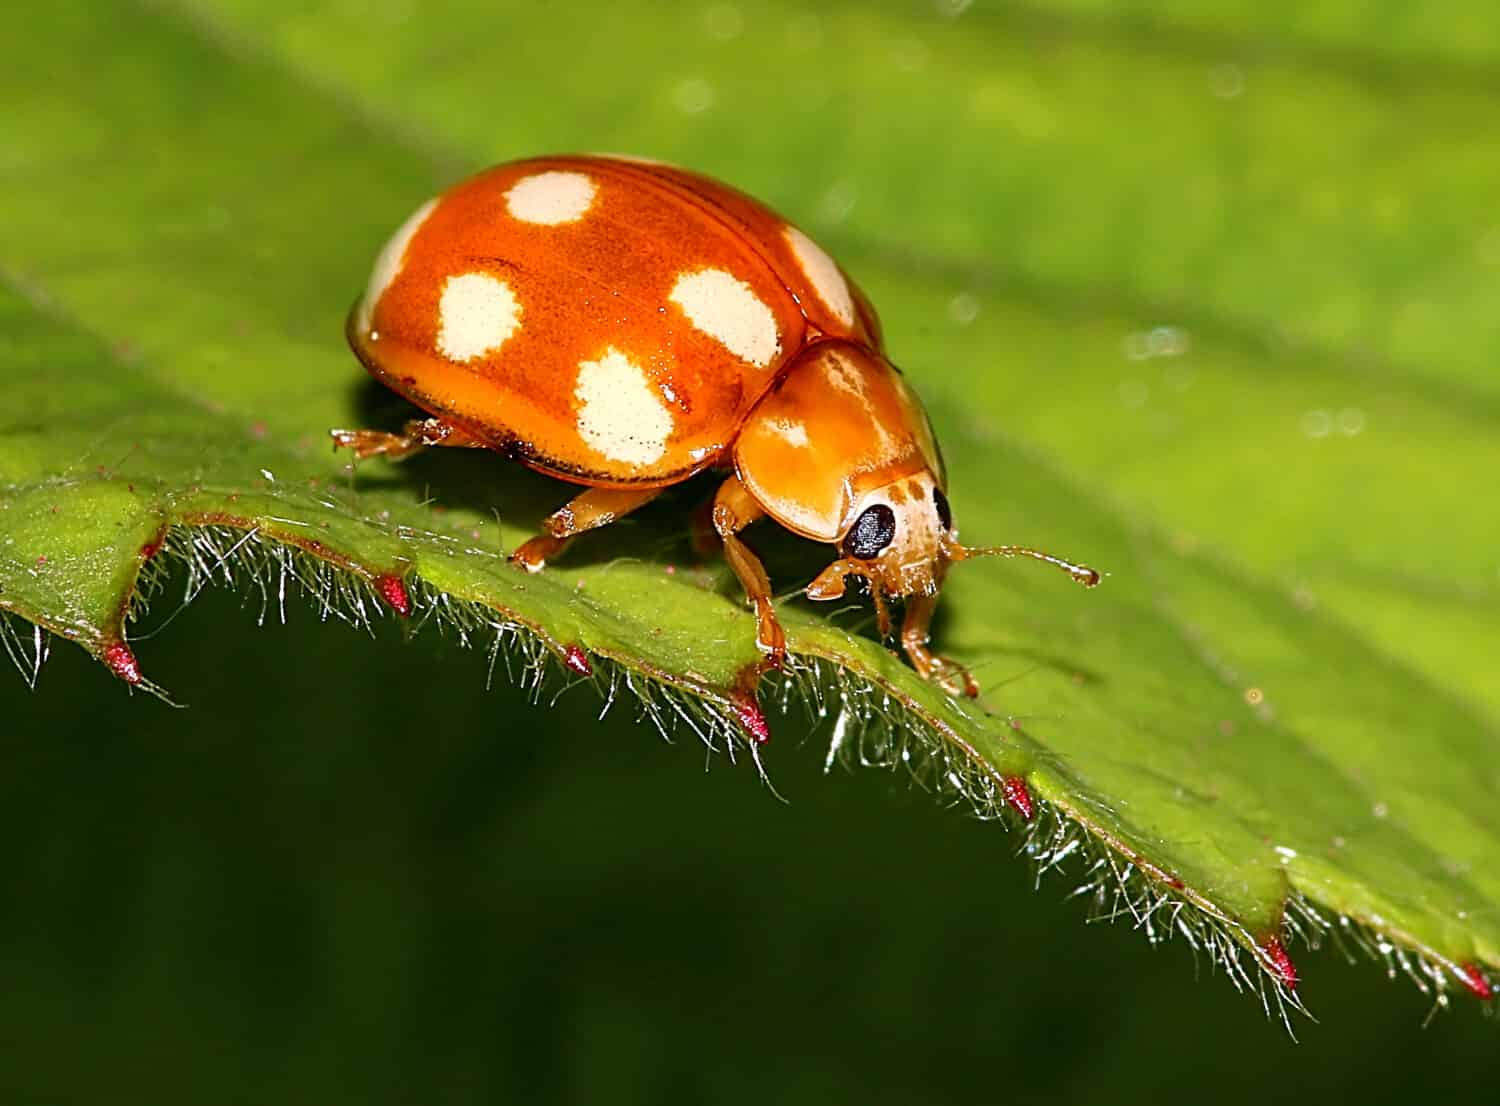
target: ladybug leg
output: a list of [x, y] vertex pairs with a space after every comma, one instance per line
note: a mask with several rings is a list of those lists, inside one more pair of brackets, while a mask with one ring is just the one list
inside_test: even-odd
[[778, 666], [784, 661], [786, 652], [785, 634], [775, 615], [772, 603], [770, 581], [760, 560], [736, 533], [764, 515], [765, 511], [746, 489], [737, 476], [731, 476], [720, 487], [713, 501], [712, 519], [715, 530], [722, 540], [725, 556], [744, 588], [755, 609], [757, 618], [757, 645], [772, 664]]
[[929, 625], [937, 603], [937, 596], [916, 595], [907, 599], [905, 616], [901, 633], [902, 645], [916, 670], [924, 677], [937, 683], [950, 694], [976, 698], [979, 693], [979, 686], [971, 674], [956, 662], [931, 652], [927, 646], [930, 639]]
[[660, 495], [663, 488], [608, 488], [594, 487], [582, 492], [545, 519], [542, 524], [545, 534], [526, 541], [511, 554], [510, 561], [530, 572], [540, 571], [548, 561], [560, 554], [574, 536], [583, 532], [610, 524]]
[[357, 461], [380, 455], [392, 461], [403, 459], [428, 447], [440, 446], [482, 448], [489, 444], [464, 430], [437, 418], [409, 420], [400, 433], [371, 430], [355, 430], [333, 429], [329, 431], [335, 448], [351, 448]]
[[877, 627], [882, 643], [890, 637], [892, 626], [889, 605], [882, 590], [875, 579], [870, 579], [870, 590], [872, 601], [877, 617]]
[[719, 551], [721, 544], [720, 537], [714, 525], [714, 499], [703, 503], [693, 511], [689, 521], [691, 548], [696, 555], [705, 558]]

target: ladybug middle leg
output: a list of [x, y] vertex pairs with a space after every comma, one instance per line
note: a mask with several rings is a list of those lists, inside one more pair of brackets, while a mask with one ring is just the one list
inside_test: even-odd
[[727, 479], [720, 487], [714, 499], [712, 514], [713, 526], [723, 542], [725, 556], [755, 608], [757, 620], [757, 644], [772, 665], [781, 666], [786, 654], [785, 634], [775, 615], [768, 576], [760, 560], [737, 535], [739, 531], [766, 514], [735, 474]]
[[714, 525], [714, 500], [710, 499], [693, 509], [689, 519], [689, 536], [690, 546], [694, 554], [701, 558], [706, 559], [720, 551], [722, 547], [720, 536]]
[[664, 489], [660, 487], [638, 488], [614, 488], [592, 487], [576, 496], [542, 522], [546, 534], [527, 540], [512, 553], [509, 561], [531, 572], [540, 571], [548, 561], [561, 553], [575, 535], [613, 522], [657, 497]]

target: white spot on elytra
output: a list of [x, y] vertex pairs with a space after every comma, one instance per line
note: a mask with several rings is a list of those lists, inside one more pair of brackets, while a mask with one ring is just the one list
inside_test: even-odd
[[646, 466], [661, 458], [674, 424], [672, 414], [651, 386], [640, 367], [614, 347], [609, 347], [597, 361], [580, 361], [574, 396], [578, 403], [577, 426], [580, 435], [590, 447], [612, 460]]
[[749, 285], [722, 269], [706, 269], [679, 275], [668, 298], [681, 307], [694, 327], [718, 341], [737, 357], [763, 368], [779, 353], [781, 346], [779, 332], [774, 314]]
[[798, 229], [789, 226], [784, 229], [784, 235], [801, 269], [826, 307], [846, 326], [853, 324], [855, 316], [854, 304], [848, 285], [833, 259], [812, 240]]
[[521, 178], [505, 195], [508, 210], [513, 217], [524, 222], [552, 226], [578, 221], [590, 210], [598, 188], [590, 177], [582, 173], [566, 171], [548, 171]]
[[372, 269], [365, 293], [360, 303], [357, 329], [362, 332], [368, 332], [374, 308], [379, 299], [400, 273], [407, 248], [414, 237], [436, 205], [438, 199], [431, 199], [421, 206], [397, 229], [378, 254]]
[[453, 361], [466, 362], [498, 349], [520, 326], [521, 307], [508, 285], [496, 277], [482, 273], [468, 273], [447, 278], [439, 303], [439, 330], [436, 342], [439, 351]]

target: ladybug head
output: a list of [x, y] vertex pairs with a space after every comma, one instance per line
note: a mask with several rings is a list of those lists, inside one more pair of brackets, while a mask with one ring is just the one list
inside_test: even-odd
[[959, 544], [945, 490], [942, 458], [926, 412], [897, 369], [880, 354], [848, 342], [824, 340], [807, 347], [759, 401], [741, 428], [734, 446], [735, 470], [747, 490], [772, 518], [804, 537], [833, 544], [840, 555], [806, 589], [810, 599], [833, 599], [844, 595], [846, 576], [864, 577], [882, 611], [884, 596], [931, 598], [941, 587], [949, 562], [981, 556], [1027, 556], [1053, 563], [1087, 585], [1098, 582], [1093, 571], [1032, 550], [1014, 547], [970, 548]]
[[841, 556], [809, 584], [806, 594], [815, 601], [843, 596], [845, 576], [862, 576], [876, 596], [931, 596], [938, 592], [950, 562], [988, 556], [1027, 557], [1054, 565], [1088, 588], [1098, 584], [1098, 571], [1037, 550], [1018, 546], [968, 547], [958, 541], [949, 501], [931, 472], [925, 471], [870, 490], [859, 502], [852, 523], [836, 543]]
[[864, 576], [875, 591], [892, 596], [933, 595], [940, 588], [951, 548], [957, 547], [948, 500], [930, 472], [924, 471], [872, 489], [861, 498], [852, 513], [853, 520], [835, 543], [841, 556], [808, 587], [808, 595], [815, 599], [832, 598], [842, 594], [844, 575]]

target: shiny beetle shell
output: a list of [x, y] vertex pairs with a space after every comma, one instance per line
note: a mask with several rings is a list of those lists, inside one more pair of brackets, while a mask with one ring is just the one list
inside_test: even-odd
[[765, 571], [738, 533], [764, 515], [811, 540], [834, 544], [839, 555], [805, 590], [814, 599], [837, 598], [851, 575], [865, 579], [876, 602], [882, 635], [890, 629], [884, 595], [908, 597], [901, 643], [917, 669], [951, 691], [977, 695], [977, 685], [960, 667], [927, 650], [928, 626], [948, 563], [982, 553], [1021, 554], [1055, 562], [1089, 585], [1098, 574], [1034, 551], [1009, 547], [973, 551], [957, 543], [940, 455], [922, 403], [885, 356], [878, 318], [863, 293], [816, 243], [773, 211], [728, 186], [685, 170], [620, 157], [558, 155], [499, 165], [462, 182], [414, 212], [381, 250], [346, 328], [352, 348], [371, 374], [433, 416], [409, 423], [404, 433], [336, 429], [333, 440], [360, 455], [399, 458], [428, 445], [486, 447], [586, 489], [544, 521], [544, 533], [514, 551], [512, 561], [537, 572], [579, 533], [608, 524], [705, 468], [733, 470], [719, 488], [711, 512], [714, 529], [757, 614], [757, 643], [775, 664], [786, 651]]
[[364, 295], [350, 316], [350, 343], [371, 373], [415, 403], [544, 472], [578, 483], [609, 486], [673, 484], [723, 458], [747, 412], [809, 341], [831, 337], [878, 348], [879, 326], [866, 298], [814, 241], [763, 206], [725, 185], [677, 169], [612, 157], [551, 157], [498, 166], [471, 178], [418, 209], [382, 250]]

